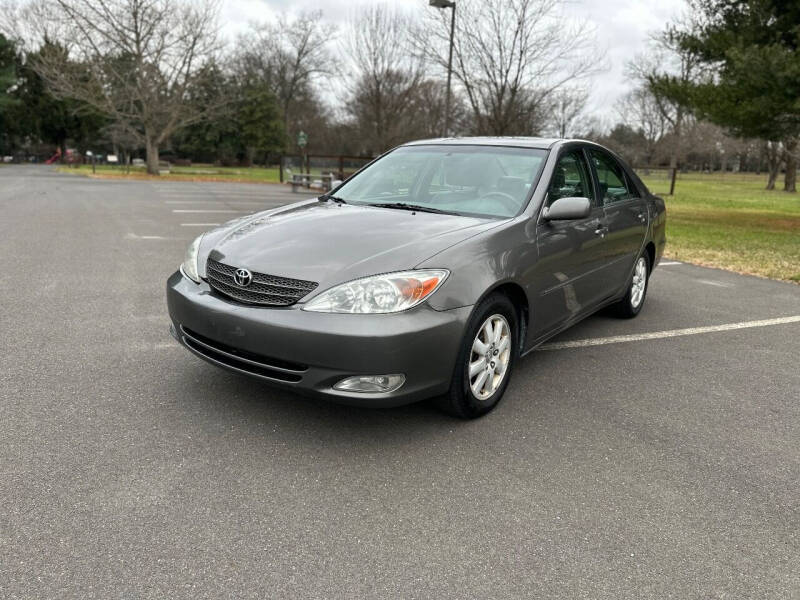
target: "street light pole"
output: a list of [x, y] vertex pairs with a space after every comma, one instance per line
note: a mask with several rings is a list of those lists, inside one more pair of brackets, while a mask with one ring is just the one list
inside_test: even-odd
[[438, 8], [443, 9], [448, 8], [452, 9], [450, 29], [448, 68], [447, 69], [447, 81], [445, 105], [445, 119], [443, 137], [447, 137], [449, 133], [450, 123], [451, 88], [452, 70], [452, 66], [454, 42], [455, 14], [456, 5], [455, 1], [445, 0], [429, 0], [429, 5]]

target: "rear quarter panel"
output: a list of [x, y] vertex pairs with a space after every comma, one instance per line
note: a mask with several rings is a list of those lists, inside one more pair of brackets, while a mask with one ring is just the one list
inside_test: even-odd
[[666, 244], [666, 209], [664, 200], [657, 196], [651, 195], [649, 202], [651, 218], [650, 223], [651, 224], [649, 235], [655, 246], [655, 259], [653, 268], [659, 263], [663, 255]]

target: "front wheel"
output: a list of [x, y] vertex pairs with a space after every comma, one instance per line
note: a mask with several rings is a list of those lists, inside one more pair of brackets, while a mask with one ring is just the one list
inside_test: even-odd
[[448, 393], [436, 401], [440, 407], [449, 414], [466, 419], [476, 418], [490, 412], [500, 401], [508, 385], [512, 369], [518, 354], [518, 325], [516, 309], [509, 298], [501, 294], [492, 294], [481, 302], [474, 312], [466, 329]]
[[633, 318], [640, 312], [645, 300], [649, 280], [650, 268], [649, 258], [647, 253], [643, 253], [636, 261], [633, 272], [626, 295], [615, 306], [617, 315], [624, 318]]

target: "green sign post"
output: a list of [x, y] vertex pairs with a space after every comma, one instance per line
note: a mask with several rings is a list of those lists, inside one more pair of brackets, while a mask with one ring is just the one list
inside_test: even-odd
[[[308, 163], [307, 156], [305, 150], [307, 143], [308, 138], [306, 133], [301, 130], [298, 134], [297, 143], [299, 147], [303, 150], [303, 163], [306, 163], [306, 169], [307, 173], [310, 173], [310, 164]], [[303, 169], [301, 163], [301, 174]]]

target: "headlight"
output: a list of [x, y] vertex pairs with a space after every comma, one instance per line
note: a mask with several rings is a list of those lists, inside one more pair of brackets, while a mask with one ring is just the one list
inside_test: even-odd
[[195, 282], [200, 284], [200, 279], [198, 271], [197, 261], [199, 246], [203, 236], [202, 234], [190, 244], [187, 250], [183, 264], [181, 266], [181, 270], [184, 275]]
[[450, 273], [446, 270], [440, 269], [398, 272], [368, 277], [345, 283], [325, 291], [314, 298], [305, 306], [303, 310], [319, 312], [372, 314], [391, 313], [399, 312], [416, 306], [436, 291]]

